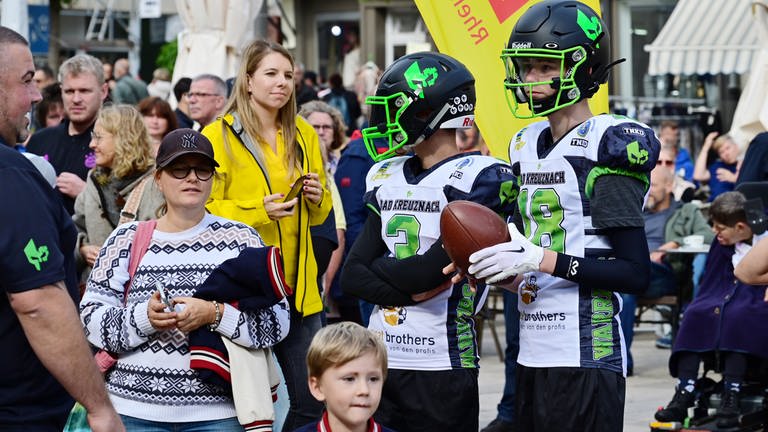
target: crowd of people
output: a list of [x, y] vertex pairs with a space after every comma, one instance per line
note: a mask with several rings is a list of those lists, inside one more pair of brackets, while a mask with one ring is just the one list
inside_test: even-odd
[[[633, 375], [631, 350], [636, 298], [669, 295], [690, 282], [692, 297], [673, 347], [669, 370], [679, 380], [673, 400], [655, 415], [661, 421], [683, 421], [695, 400], [698, 366], [714, 352], [725, 378], [719, 424], [733, 427], [748, 362], [768, 358], [764, 344], [738, 337], [746, 326], [758, 327], [768, 313], [766, 279], [764, 227], [753, 218], [755, 189], [738, 186], [765, 180], [766, 134], [756, 136], [747, 159], [728, 135], [709, 133], [696, 156], [680, 146], [678, 124], [666, 121], [654, 128], [622, 116], [594, 115], [588, 104], [615, 65], [605, 24], [594, 10], [574, 0], [547, 0], [529, 7], [516, 22], [502, 56], [513, 115], [537, 120], [511, 137], [507, 162], [491, 157], [474, 119], [475, 78], [464, 64], [445, 54], [426, 52], [404, 55], [381, 71], [371, 62], [359, 67], [356, 80], [332, 74], [324, 90], [281, 44], [257, 39], [244, 47], [236, 77], [202, 74], [170, 82], [170, 72], [157, 68], [149, 85], [132, 75], [126, 58], [110, 64], [84, 53], [64, 60], [58, 71], [35, 66], [26, 39], [0, 26], [0, 52], [7, 61], [0, 69], [0, 171], [8, 232], [4, 250], [0, 326], [3, 342], [15, 351], [1, 385], [0, 430], [60, 431], [80, 408], [94, 431], [147, 430], [269, 430], [278, 423], [284, 431], [475, 431], [479, 430], [479, 351], [476, 319], [492, 286], [503, 290], [507, 340], [504, 390], [496, 418], [482, 431], [617, 431], [623, 429], [626, 377]], [[468, 269], [458, 270], [442, 246], [440, 211], [455, 200], [469, 200], [486, 206], [507, 220], [510, 240], [473, 253]], [[679, 262], [667, 252], [682, 246], [688, 236], [700, 236], [712, 249], [691, 262]], [[272, 401], [278, 384], [288, 391], [288, 408], [276, 413]], [[734, 304], [724, 314], [723, 295]]]

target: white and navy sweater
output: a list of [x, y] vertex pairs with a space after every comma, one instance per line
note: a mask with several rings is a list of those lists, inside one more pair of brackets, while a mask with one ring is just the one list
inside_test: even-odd
[[[89, 343], [120, 355], [117, 364], [107, 375], [107, 387], [116, 410], [121, 414], [153, 421], [189, 422], [230, 418], [236, 415], [232, 399], [220, 388], [204, 383], [190, 367], [188, 336], [178, 330], [158, 331], [149, 324], [147, 305], [158, 280], [166, 287], [172, 297], [192, 296], [197, 288], [221, 262], [237, 256], [247, 247], [262, 247], [263, 243], [255, 230], [243, 224], [207, 214], [197, 226], [179, 233], [168, 233], [155, 230], [148, 249], [137, 269], [129, 291], [127, 305], [123, 302], [125, 283], [128, 279], [128, 263], [137, 222], [120, 225], [108, 238], [101, 250], [87, 284], [87, 288], [80, 305], [81, 317]], [[257, 312], [244, 313], [229, 304], [225, 305], [218, 333], [247, 348], [263, 348], [273, 346], [287, 335], [289, 328], [289, 306], [284, 298], [276, 305]]]

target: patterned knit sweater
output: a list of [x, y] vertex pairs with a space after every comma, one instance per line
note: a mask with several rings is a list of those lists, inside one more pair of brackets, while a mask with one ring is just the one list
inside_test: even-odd
[[[128, 263], [137, 222], [121, 225], [109, 236], [99, 254], [80, 305], [81, 317], [88, 340], [94, 345], [120, 355], [117, 364], [107, 375], [107, 387], [116, 410], [121, 414], [153, 421], [176, 422], [202, 421], [229, 418], [236, 415], [232, 399], [220, 388], [202, 382], [190, 367], [188, 336], [176, 329], [160, 331], [153, 328], [148, 320], [147, 307], [156, 281], [160, 281], [173, 297], [192, 296], [198, 287], [221, 262], [237, 256], [245, 247], [262, 247], [263, 243], [254, 228], [207, 213], [197, 226], [179, 233], [168, 233], [155, 230], [148, 249], [137, 269], [129, 291], [127, 306], [123, 303], [124, 285], [128, 278]], [[274, 306], [250, 313], [243, 313], [229, 304], [225, 305], [218, 333], [247, 348], [263, 348], [273, 346], [287, 335], [289, 328], [289, 308], [284, 298]]]

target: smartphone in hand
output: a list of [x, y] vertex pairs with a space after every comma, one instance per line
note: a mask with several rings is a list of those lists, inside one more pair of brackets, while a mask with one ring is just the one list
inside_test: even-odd
[[159, 281], [155, 281], [155, 286], [160, 294], [160, 298], [162, 302], [166, 305], [167, 311], [171, 312], [174, 311], [174, 308], [172, 300], [169, 294], [167, 289]]
[[291, 200], [299, 195], [303, 189], [304, 181], [310, 178], [308, 174], [306, 174], [301, 176], [294, 182], [292, 188], [284, 198], [282, 202], [286, 202]]

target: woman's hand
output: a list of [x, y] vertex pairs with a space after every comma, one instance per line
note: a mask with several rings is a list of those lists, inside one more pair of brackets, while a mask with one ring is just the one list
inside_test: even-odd
[[[215, 320], [216, 316], [215, 307], [212, 302], [192, 297], [177, 297], [173, 300], [178, 304], [184, 304], [185, 306], [181, 312], [178, 312], [177, 324], [177, 328], [183, 332], [188, 333], [205, 325], [212, 324]], [[219, 307], [223, 315], [224, 308], [222, 303]]]
[[710, 132], [705, 138], [701, 151], [709, 151], [715, 140], [719, 135], [719, 133], [717, 132]]
[[172, 311], [170, 312], [165, 311], [166, 305], [160, 301], [160, 292], [155, 291], [150, 298], [148, 305], [148, 315], [149, 321], [153, 328], [160, 330], [169, 330], [177, 327], [177, 313]]
[[304, 180], [303, 194], [304, 198], [315, 205], [319, 205], [323, 197], [324, 189], [323, 185], [319, 182], [319, 175], [316, 173], [306, 173], [309, 178]]
[[84, 245], [80, 247], [80, 253], [83, 258], [89, 266], [93, 267], [100, 251], [100, 247], [95, 245]]
[[718, 168], [716, 171], [716, 176], [718, 180], [722, 182], [735, 183], [737, 179], [737, 173], [731, 171], [725, 168]]
[[264, 204], [265, 210], [270, 220], [276, 221], [287, 216], [293, 215], [295, 207], [298, 202], [298, 198], [294, 198], [286, 202], [282, 202], [284, 195], [282, 194], [273, 194], [264, 197]]

